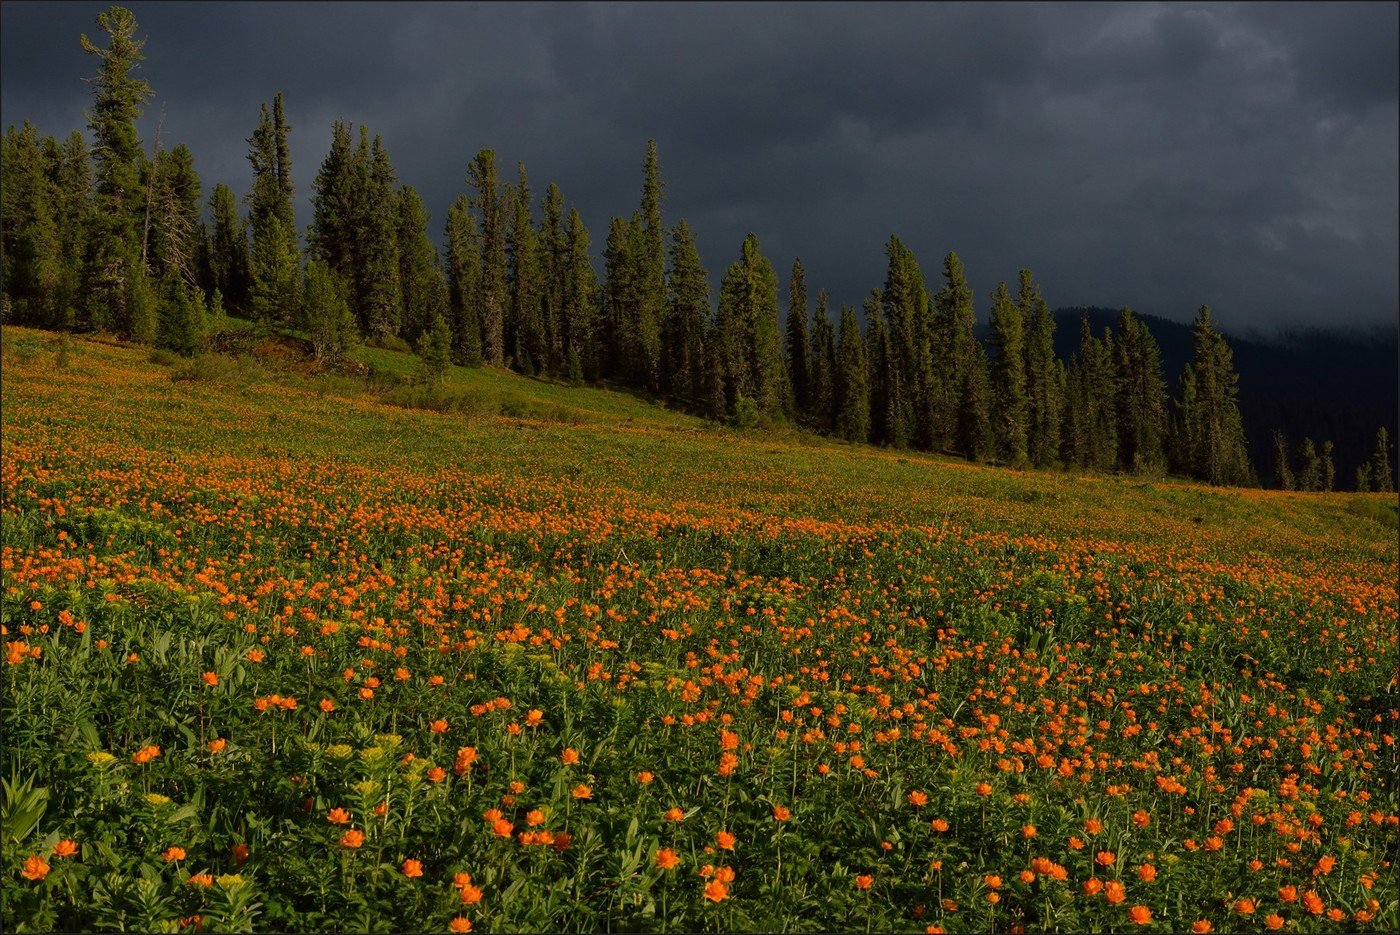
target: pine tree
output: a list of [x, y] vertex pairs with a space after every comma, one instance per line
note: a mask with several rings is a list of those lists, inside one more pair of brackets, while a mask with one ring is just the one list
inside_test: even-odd
[[202, 349], [206, 335], [206, 312], [202, 294], [186, 285], [176, 271], [170, 270], [162, 281], [158, 312], [159, 324], [158, 342], [160, 346], [187, 356], [192, 356]]
[[1166, 466], [1165, 446], [1168, 428], [1168, 399], [1161, 371], [1161, 355], [1156, 341], [1146, 326], [1127, 307], [1120, 313], [1118, 333], [1114, 342], [1115, 394], [1119, 468], [1139, 474], [1160, 474]]
[[421, 373], [429, 382], [439, 382], [443, 380], [451, 364], [451, 331], [444, 317], [440, 314], [435, 314], [424, 330], [417, 345], [417, 351]]
[[604, 350], [601, 344], [601, 316], [599, 312], [599, 289], [590, 254], [591, 246], [589, 234], [577, 210], [571, 208], [565, 231], [568, 252], [565, 262], [565, 274], [562, 311], [561, 338], [566, 347], [573, 349], [580, 359], [584, 379], [592, 380], [601, 377], [604, 364]]
[[467, 196], [460, 194], [449, 209], [446, 226], [446, 271], [448, 286], [448, 301], [454, 360], [463, 366], [476, 367], [482, 363], [482, 335], [477, 303], [481, 293], [481, 264], [480, 239]]
[[1322, 479], [1322, 467], [1314, 441], [1310, 438], [1305, 438], [1300, 449], [1300, 468], [1297, 480], [1298, 488], [1303, 491], [1313, 492], [1321, 489]]
[[405, 185], [400, 189], [397, 201], [399, 210], [396, 237], [399, 266], [398, 273], [401, 286], [401, 335], [413, 343], [436, 316], [451, 320], [446, 287], [437, 254], [427, 232], [429, 216], [419, 195], [413, 187]]
[[828, 433], [832, 431], [834, 415], [833, 411], [834, 385], [836, 365], [835, 336], [829, 317], [828, 300], [825, 290], [820, 290], [818, 295], [811, 328], [811, 356], [809, 365], [811, 408], [811, 423], [819, 432]]
[[538, 321], [542, 330], [543, 359], [541, 363], [545, 372], [553, 377], [561, 374], [566, 368], [567, 345], [564, 338], [563, 306], [567, 275], [568, 244], [562, 195], [557, 185], [551, 182], [547, 187], [542, 206], [543, 214], [536, 236], [537, 259], [536, 266], [540, 276]]
[[870, 442], [879, 445], [894, 445], [899, 422], [896, 412], [897, 393], [895, 388], [898, 378], [891, 361], [889, 327], [884, 315], [882, 290], [875, 289], [867, 296], [862, 309], [866, 324], [863, 341], [865, 351], [869, 408], [868, 434]]
[[1174, 445], [1180, 472], [1217, 485], [1246, 485], [1253, 482], [1253, 471], [1248, 458], [1238, 405], [1238, 375], [1234, 372], [1232, 352], [1224, 338], [1216, 329], [1209, 308], [1202, 306], [1193, 325], [1193, 358], [1188, 367], [1191, 390], [1187, 393], [1187, 375], [1183, 376], [1177, 431], [1181, 435]]
[[664, 243], [665, 235], [662, 218], [664, 187], [661, 177], [656, 142], [652, 138], [648, 141], [644, 165], [644, 182], [639, 214], [634, 218], [633, 226], [640, 240], [639, 248], [633, 251], [636, 257], [638, 282], [632, 373], [634, 382], [653, 392], [661, 391], [661, 334], [667, 295], [665, 277], [666, 252]]
[[886, 244], [887, 277], [880, 294], [887, 342], [883, 356], [885, 418], [883, 432], [889, 444], [903, 448], [915, 443], [924, 448], [930, 446], [936, 434], [930, 423], [934, 407], [932, 346], [936, 329], [925, 284], [913, 252], [894, 235]]
[[1395, 493], [1395, 482], [1390, 455], [1390, 443], [1387, 429], [1383, 426], [1378, 429], [1374, 450], [1369, 465], [1370, 490], [1383, 493]]
[[1110, 472], [1117, 465], [1119, 444], [1116, 407], [1116, 380], [1112, 334], [1106, 329], [1103, 339], [1094, 338], [1086, 314], [1081, 320], [1079, 351], [1071, 363], [1068, 378], [1068, 417], [1069, 430], [1066, 440], [1066, 460], [1078, 466]]
[[635, 240], [632, 221], [615, 216], [611, 221], [604, 252], [604, 308], [598, 340], [599, 349], [604, 353], [600, 361], [602, 372], [609, 377], [633, 383], [636, 336], [635, 329], [640, 284], [634, 247]]
[[316, 359], [334, 363], [344, 358], [357, 339], [355, 321], [348, 302], [348, 286], [324, 260], [313, 258], [308, 263], [305, 271], [303, 297], [301, 306], [300, 327], [309, 335]]
[[148, 249], [148, 270], [153, 280], [162, 281], [171, 272], [179, 276], [188, 288], [196, 288], [199, 284], [197, 263], [199, 254], [202, 185], [194, 166], [194, 157], [186, 145], [182, 144], [172, 150], [159, 152], [154, 163], [154, 197], [151, 234]]
[[740, 259], [730, 266], [722, 279], [717, 320], [727, 364], [726, 380], [735, 401], [741, 395], [752, 400], [762, 414], [770, 416], [780, 412], [786, 393], [786, 373], [783, 364], [778, 333], [777, 279], [771, 263], [763, 255], [757, 237], [750, 232], [742, 245]]
[[986, 355], [981, 342], [974, 339], [971, 352], [963, 370], [963, 383], [959, 395], [958, 426], [957, 437], [958, 447], [966, 457], [974, 461], [985, 461], [990, 457], [993, 441], [989, 427], [991, 390]]
[[711, 317], [710, 292], [707, 271], [703, 268], [693, 231], [682, 218], [672, 233], [667, 310], [663, 331], [663, 356], [671, 398], [685, 408], [701, 411], [707, 390], [704, 353], [704, 336]]
[[[96, 17], [97, 25], [109, 36], [106, 49], [98, 48], [84, 35], [79, 38], [84, 51], [99, 58], [98, 74], [93, 82], [94, 102], [88, 125], [94, 138], [95, 185], [91, 233], [84, 265], [82, 290], [86, 300], [81, 314], [87, 327], [124, 329], [133, 339], [151, 341], [156, 329], [152, 291], [140, 266], [140, 232], [136, 222], [140, 206], [140, 171], [143, 155], [135, 123], [152, 93], [148, 83], [131, 75], [143, 59], [143, 41], [134, 39], [137, 26], [133, 13], [116, 5]], [[128, 308], [128, 300], [136, 300], [137, 306]]]
[[1321, 491], [1330, 492], [1335, 489], [1336, 475], [1335, 466], [1333, 458], [1333, 443], [1329, 440], [1324, 440], [1321, 451]]
[[63, 252], [56, 217], [56, 196], [46, 169], [43, 147], [35, 127], [27, 119], [18, 133], [12, 125], [5, 136], [3, 155], [3, 229], [4, 289], [16, 321], [46, 327], [61, 327], [63, 320]]
[[705, 387], [703, 413], [706, 418], [718, 422], [723, 420], [727, 413], [726, 367], [727, 363], [723, 341], [720, 335], [718, 320], [708, 329], [704, 346], [704, 375]]
[[475, 303], [482, 321], [482, 354], [485, 361], [497, 366], [503, 365], [505, 357], [504, 318], [507, 296], [505, 241], [506, 222], [493, 150], [482, 149], [469, 166], [468, 180], [476, 192], [471, 202], [481, 219], [481, 265], [480, 294]]
[[1295, 479], [1290, 466], [1286, 438], [1281, 431], [1276, 430], [1273, 434], [1275, 462], [1274, 472], [1276, 484], [1280, 490], [1290, 491], [1295, 489]]
[[833, 386], [833, 432], [837, 437], [850, 441], [865, 442], [869, 436], [869, 419], [870, 403], [867, 379], [867, 366], [859, 327], [854, 309], [843, 306], [840, 319], [840, 335], [837, 347]]
[[792, 387], [794, 409], [805, 417], [811, 411], [811, 394], [810, 351], [807, 328], [809, 311], [805, 273], [799, 258], [794, 260], [790, 278], [785, 349], [789, 380]]
[[1062, 375], [1062, 366], [1055, 356], [1053, 340], [1055, 320], [1028, 268], [1019, 272], [1018, 304], [1025, 328], [1026, 388], [1028, 414], [1027, 429], [1028, 453], [1032, 464], [1038, 467], [1052, 466], [1058, 459], [1061, 442], [1061, 429], [1064, 405], [1063, 390], [1058, 381]]
[[1357, 466], [1355, 473], [1354, 482], [1355, 490], [1360, 493], [1366, 493], [1370, 491], [1370, 481], [1367, 464]]
[[1028, 442], [1028, 407], [1026, 395], [1026, 361], [1022, 311], [1013, 302], [1004, 281], [993, 295], [991, 315], [992, 339], [997, 352], [992, 368], [991, 380], [992, 394], [990, 410], [991, 422], [992, 448], [997, 458], [1014, 467], [1021, 468], [1029, 465]]
[[249, 259], [249, 305], [254, 318], [268, 325], [282, 326], [294, 322], [300, 303], [300, 264], [295, 227], [289, 220], [292, 211], [291, 200], [284, 177], [290, 170], [282, 164], [286, 147], [285, 133], [289, 128], [283, 123], [275, 123], [265, 103], [260, 110], [258, 126], [249, 142], [251, 148], [248, 155], [254, 174], [253, 188], [248, 197], [250, 238]]
[[61, 143], [51, 138], [45, 139], [46, 167], [53, 199], [53, 214], [60, 246], [60, 284], [56, 301], [56, 319], [53, 326], [68, 330], [76, 328], [79, 317], [77, 307], [80, 303], [80, 287], [89, 230], [92, 226], [91, 207], [91, 170], [90, 155], [85, 138], [76, 129]]
[[248, 301], [248, 249], [246, 228], [238, 213], [235, 196], [228, 186], [221, 183], [216, 186], [209, 205], [212, 218], [212, 227], [208, 251], [211, 276], [210, 288], [221, 293], [228, 309], [246, 313]]
[[[308, 232], [308, 249], [311, 256], [322, 261], [352, 293], [355, 281], [359, 249], [357, 227], [360, 221], [362, 189], [357, 176], [368, 177], [368, 165], [358, 166], [359, 156], [352, 147], [351, 127], [337, 119], [333, 124], [331, 146], [318, 171], [312, 187], [313, 220]], [[363, 159], [368, 160], [367, 129], [361, 128], [364, 140]]]
[[396, 176], [389, 157], [380, 137], [376, 135], [369, 150], [367, 173], [360, 176], [363, 184], [359, 201], [357, 268], [361, 285], [365, 332], [381, 343], [387, 343], [402, 333], [402, 297], [398, 246], [399, 210]]
[[973, 330], [975, 323], [974, 294], [966, 279], [964, 267], [956, 253], [950, 252], [943, 261], [944, 284], [932, 301], [935, 314], [932, 341], [931, 369], [932, 373], [929, 410], [931, 447], [941, 449], [954, 447], [958, 433], [959, 413], [962, 406], [961, 392], [968, 384], [967, 371], [971, 365], [975, 340]]

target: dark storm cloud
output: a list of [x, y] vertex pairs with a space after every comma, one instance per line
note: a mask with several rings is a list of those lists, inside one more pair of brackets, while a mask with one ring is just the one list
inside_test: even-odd
[[[853, 304], [883, 279], [882, 243], [894, 232], [914, 248], [934, 285], [943, 253], [958, 250], [981, 297], [1023, 265], [1035, 269], [1052, 304], [1124, 305], [1182, 320], [1208, 302], [1229, 327], [1266, 329], [1300, 323], [1391, 324], [1400, 301], [1397, 261], [1397, 37], [1396, 5], [734, 5], [138, 4], [132, 6], [149, 41], [144, 72], [157, 94], [142, 127], [148, 140], [164, 104], [164, 139], [189, 143], [206, 182], [249, 188], [246, 146], [260, 102], [287, 92], [301, 221], [311, 217], [306, 197], [337, 117], [364, 123], [383, 137], [402, 179], [422, 191], [438, 228], [476, 149], [493, 147], [506, 165], [523, 160], [537, 193], [552, 179], [582, 211], [600, 250], [610, 215], [630, 213], [638, 199], [643, 143], [657, 138], [668, 185], [667, 216], [691, 220], [712, 273], [722, 272], [752, 228], [784, 277], [793, 257], [801, 254], [810, 282]], [[3, 110], [6, 124], [28, 116], [52, 134], [82, 125], [92, 64], [76, 44], [102, 5], [6, 3], [3, 8]]]

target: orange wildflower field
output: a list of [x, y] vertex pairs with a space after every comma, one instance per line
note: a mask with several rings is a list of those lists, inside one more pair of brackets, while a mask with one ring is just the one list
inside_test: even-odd
[[269, 931], [1394, 931], [1397, 926], [1397, 553], [1394, 496], [1212, 489], [1173, 481], [1010, 471], [787, 435], [744, 434], [666, 413], [547, 419], [411, 412], [309, 380], [184, 379], [146, 351], [5, 328], [3, 365], [3, 925], [6, 930]]

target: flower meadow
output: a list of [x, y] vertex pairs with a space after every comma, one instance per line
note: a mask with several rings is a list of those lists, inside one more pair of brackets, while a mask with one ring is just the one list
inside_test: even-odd
[[5, 328], [3, 381], [3, 925], [7, 930], [270, 931], [1393, 931], [1397, 925], [1397, 549], [1392, 505], [1379, 495], [1304, 495], [1001, 470], [782, 435], [752, 435], [607, 409], [612, 393], [578, 390], [597, 418], [561, 421], [416, 413], [305, 384], [180, 381], [141, 351]]

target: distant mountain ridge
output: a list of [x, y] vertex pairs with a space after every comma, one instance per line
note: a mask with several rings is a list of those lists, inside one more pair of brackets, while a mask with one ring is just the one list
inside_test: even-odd
[[[1378, 427], [1386, 426], [1394, 440], [1400, 420], [1400, 330], [1299, 328], [1281, 332], [1276, 339], [1226, 334], [1240, 378], [1240, 406], [1252, 462], [1266, 484], [1274, 476], [1273, 432], [1280, 429], [1286, 435], [1295, 465], [1299, 446], [1305, 437], [1333, 442], [1338, 489], [1352, 489], [1355, 469], [1370, 456]], [[1149, 315], [1136, 315], [1147, 324], [1161, 348], [1164, 377], [1170, 393], [1175, 394], [1182, 371], [1191, 359], [1191, 325]], [[1078, 349], [1081, 316], [1087, 313], [1094, 334], [1101, 336], [1105, 326], [1115, 328], [1120, 310], [1100, 307], [1056, 308], [1055, 350], [1067, 362]]]

